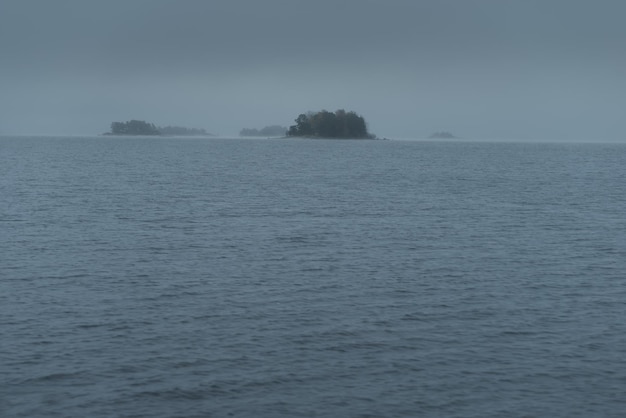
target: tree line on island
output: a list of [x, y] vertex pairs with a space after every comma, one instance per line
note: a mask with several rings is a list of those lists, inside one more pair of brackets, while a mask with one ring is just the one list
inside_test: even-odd
[[[364, 139], [374, 139], [374, 135], [368, 133], [367, 126], [364, 118], [352, 111], [346, 112], [343, 108], [331, 113], [325, 110], [300, 114], [295, 120], [296, 124], [286, 128], [279, 125], [273, 125], [258, 129], [245, 128], [240, 131], [240, 136], [281, 137], [283, 136], [292, 137]], [[103, 135], [131, 136], [214, 136], [203, 129], [189, 128], [174, 126], [158, 127], [152, 123], [135, 119], [125, 122], [111, 122], [111, 131]]]
[[[367, 124], [364, 118], [353, 111], [347, 111], [340, 109], [334, 112], [324, 111], [301, 113], [295, 120], [296, 123], [288, 128], [278, 125], [271, 125], [260, 129], [252, 128], [245, 128], [240, 131], [240, 136], [275, 137], [295, 137], [341, 139], [376, 139], [376, 136], [368, 132]], [[157, 136], [161, 135], [168, 136], [215, 136], [204, 129], [190, 128], [175, 126], [158, 127], [151, 123], [139, 120], [132, 120], [125, 122], [111, 122], [111, 131], [103, 135], [124, 135], [128, 136], [137, 135]], [[429, 138], [446, 139], [457, 139], [451, 133], [443, 131], [432, 134]]]
[[349, 139], [375, 139], [374, 135], [368, 133], [367, 126], [364, 118], [352, 111], [346, 112], [343, 108], [333, 112], [324, 110], [317, 112], [310, 112], [306, 114], [300, 114], [295, 120], [296, 124], [291, 126], [287, 132], [287, 136], [292, 137], [328, 138]]
[[174, 126], [158, 127], [151, 123], [139, 120], [132, 120], [125, 122], [113, 122], [111, 125], [111, 132], [105, 133], [105, 135], [136, 136], [157, 136], [161, 135], [168, 136], [213, 136], [204, 129], [180, 127], [181, 126]]

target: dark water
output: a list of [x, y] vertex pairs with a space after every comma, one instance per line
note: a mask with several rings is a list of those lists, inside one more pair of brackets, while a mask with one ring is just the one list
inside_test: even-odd
[[624, 417], [626, 402], [626, 144], [470, 143], [457, 142], [76, 138], [0, 138], [0, 417], [395, 417]]

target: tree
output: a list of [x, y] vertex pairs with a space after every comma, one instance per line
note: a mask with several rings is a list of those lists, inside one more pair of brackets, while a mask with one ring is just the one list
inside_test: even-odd
[[340, 136], [339, 122], [335, 114], [327, 111], [323, 110], [315, 114], [314, 114], [311, 120], [312, 129], [315, 135], [324, 138], [339, 138]]
[[314, 134], [309, 117], [305, 114], [301, 114], [295, 119], [296, 125], [291, 125], [287, 133], [289, 136], [310, 136]]
[[346, 133], [348, 137], [359, 138], [365, 138], [370, 136], [367, 131], [366, 123], [363, 117], [359, 116], [354, 112], [350, 112], [344, 115]]

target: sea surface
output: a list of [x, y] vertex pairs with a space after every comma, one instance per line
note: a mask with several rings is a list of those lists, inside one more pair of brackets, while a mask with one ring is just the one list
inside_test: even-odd
[[0, 417], [147, 417], [626, 417], [626, 143], [557, 143], [382, 141], [80, 137], [0, 137]]

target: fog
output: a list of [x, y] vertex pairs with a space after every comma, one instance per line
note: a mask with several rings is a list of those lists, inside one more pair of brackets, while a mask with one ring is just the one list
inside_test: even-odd
[[422, 138], [436, 131], [449, 131], [460, 137], [480, 139], [579, 139], [626, 140], [623, 111], [626, 107], [626, 25], [621, 21], [626, 14], [626, 2], [619, 0], [472, 0], [210, 0], [109, 0], [101, 3], [82, 0], [3, 0], [0, 5], [0, 134], [98, 134], [108, 130], [111, 122], [140, 119], [159, 125], [180, 125], [204, 129], [220, 135], [236, 135], [242, 127], [255, 128], [276, 124], [289, 126], [298, 114], [309, 110], [353, 110], [365, 117], [373, 134], [389, 137]]

